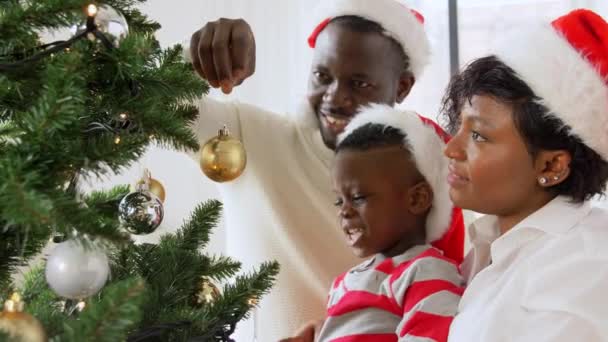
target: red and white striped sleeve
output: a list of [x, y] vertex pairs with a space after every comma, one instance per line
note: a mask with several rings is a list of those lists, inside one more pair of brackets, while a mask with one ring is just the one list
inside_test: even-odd
[[447, 341], [450, 325], [457, 312], [458, 304], [463, 291], [463, 280], [459, 271], [457, 263], [444, 257], [438, 250], [431, 248], [413, 259], [398, 265], [392, 273], [389, 281], [392, 298], [402, 311], [403, 317], [396, 331], [399, 342], [409, 342], [430, 341], [443, 342]]

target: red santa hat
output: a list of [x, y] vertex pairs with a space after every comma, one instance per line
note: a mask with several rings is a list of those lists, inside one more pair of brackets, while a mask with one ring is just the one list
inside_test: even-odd
[[527, 83], [540, 99], [540, 103], [549, 109], [551, 115], [559, 119], [570, 128], [570, 134], [575, 135], [608, 162], [608, 25], [604, 19], [590, 10], [578, 9], [549, 23], [521, 32], [504, 40], [500, 45], [496, 54], [498, 58], [513, 69], [523, 81]]
[[409, 70], [418, 79], [430, 59], [430, 45], [423, 25], [424, 19], [421, 14], [408, 8], [403, 2], [392, 0], [322, 0], [315, 12], [313, 22], [314, 28], [308, 40], [309, 46], [314, 48], [318, 36], [333, 19], [342, 16], [357, 16], [380, 24], [384, 30], [386, 35], [396, 40], [401, 46], [404, 52], [409, 58]]
[[464, 225], [462, 212], [460, 208], [454, 207], [449, 195], [449, 186], [447, 182], [449, 160], [444, 156], [443, 151], [450, 137], [442, 128], [433, 121], [419, 115], [414, 112], [399, 110], [386, 105], [375, 104], [364, 108], [358, 115], [353, 118], [338, 139], [342, 141], [357, 129], [367, 124], [377, 124], [398, 129], [405, 137], [404, 145], [410, 152], [419, 171], [425, 178], [433, 190], [433, 204], [426, 221], [426, 238], [428, 243], [443, 251], [444, 255], [460, 263], [463, 259], [464, 241]]

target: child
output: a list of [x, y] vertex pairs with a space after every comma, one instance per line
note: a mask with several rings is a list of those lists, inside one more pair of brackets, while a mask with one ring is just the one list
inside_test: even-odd
[[462, 282], [458, 267], [463, 251], [463, 224], [461, 210], [452, 206], [445, 182], [447, 174], [447, 159], [442, 156], [442, 149], [448, 137], [432, 122], [413, 113], [401, 111], [382, 105], [375, 105], [363, 111], [347, 126], [336, 149], [336, 157], [332, 172], [340, 225], [348, 244], [356, 256], [369, 259], [336, 279], [329, 295], [327, 316], [318, 336], [318, 341], [446, 341], [449, 327], [462, 292]]
[[608, 23], [589, 10], [577, 10], [549, 24], [536, 28], [528, 28], [512, 40], [508, 40], [496, 55], [476, 60], [452, 80], [444, 101], [444, 112], [450, 128], [456, 134], [446, 147], [445, 154], [451, 159], [449, 179], [451, 197], [456, 205], [489, 215], [474, 223], [471, 232], [474, 248], [463, 269], [475, 275], [463, 295], [458, 314], [450, 330], [450, 342], [493, 341], [608, 341], [608, 298], [605, 293], [608, 286], [608, 212], [590, 206], [591, 197], [604, 193], [608, 175]]

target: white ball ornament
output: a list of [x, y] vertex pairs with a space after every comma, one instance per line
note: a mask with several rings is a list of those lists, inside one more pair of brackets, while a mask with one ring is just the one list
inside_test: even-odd
[[80, 242], [73, 240], [68, 241], [58, 244], [47, 259], [45, 273], [47, 282], [53, 291], [59, 296], [72, 299], [83, 299], [91, 296], [97, 293], [105, 284], [108, 278], [110, 271], [108, 259], [105, 253], [100, 249], [92, 244], [85, 246]]

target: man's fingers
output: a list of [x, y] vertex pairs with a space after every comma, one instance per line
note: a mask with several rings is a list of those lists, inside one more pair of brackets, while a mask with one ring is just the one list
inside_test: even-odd
[[255, 40], [248, 24], [242, 20], [238, 20], [234, 26], [231, 37], [231, 52], [233, 76], [235, 83], [240, 83], [255, 72]]
[[230, 51], [230, 41], [232, 28], [231, 21], [224, 19], [220, 19], [215, 31], [212, 43], [213, 58], [216, 74], [220, 85], [224, 93], [228, 93], [231, 92], [233, 86], [232, 71], [232, 59]]
[[194, 69], [196, 73], [204, 79], [206, 79], [202, 66], [199, 54], [199, 50], [198, 47], [201, 34], [199, 29], [192, 36], [190, 41], [190, 45], [189, 52], [191, 61]]
[[199, 41], [198, 50], [203, 72], [207, 80], [211, 86], [216, 88], [220, 86], [218, 77], [215, 68], [214, 58], [212, 48], [212, 43], [214, 38], [216, 26], [215, 23], [209, 23], [203, 28], [201, 36]]

